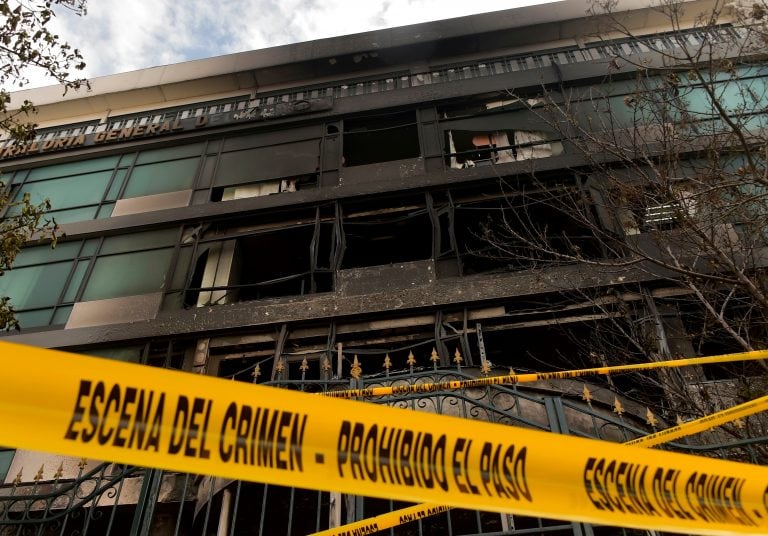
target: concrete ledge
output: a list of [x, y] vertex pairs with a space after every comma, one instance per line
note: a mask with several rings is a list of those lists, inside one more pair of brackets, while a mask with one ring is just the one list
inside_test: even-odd
[[163, 295], [162, 293], [139, 295], [75, 303], [71, 314], [65, 328], [66, 329], [129, 323], [154, 319], [159, 310]]
[[188, 206], [192, 196], [193, 191], [192, 189], [178, 191], [118, 200], [112, 213], [113, 217], [159, 210], [184, 207]]
[[[198, 337], [235, 330], [262, 328], [287, 322], [317, 321], [322, 318], [353, 318], [365, 315], [390, 314], [394, 311], [412, 312], [435, 307], [461, 307], [468, 303], [478, 306], [520, 296], [540, 295], [570, 289], [599, 288], [670, 277], [674, 274], [661, 274], [653, 267], [640, 264], [632, 266], [602, 267], [572, 265], [539, 270], [435, 279], [383, 289], [374, 289], [362, 294], [332, 292], [161, 312], [155, 316], [148, 307], [131, 314], [129, 309], [123, 312], [88, 307], [90, 324], [70, 322], [67, 329], [16, 334], [4, 337], [6, 341], [42, 347], [57, 348], [77, 347], [159, 337], [194, 335]], [[118, 299], [109, 305], [128, 308], [129, 301]], [[147, 299], [159, 299], [158, 295], [146, 295]]]

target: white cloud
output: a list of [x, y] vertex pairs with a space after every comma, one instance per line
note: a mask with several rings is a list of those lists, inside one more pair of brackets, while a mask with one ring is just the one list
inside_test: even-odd
[[[442, 0], [385, 0], [381, 2], [338, 0], [230, 0], [219, 2], [203, 0], [90, 0], [86, 17], [78, 17], [62, 11], [55, 20], [55, 29], [63, 38], [82, 51], [87, 64], [85, 77], [100, 76], [182, 61], [322, 38], [498, 10], [551, 0], [485, 0], [480, 4], [468, 2], [446, 2]], [[51, 84], [38, 73], [30, 73], [30, 87]]]

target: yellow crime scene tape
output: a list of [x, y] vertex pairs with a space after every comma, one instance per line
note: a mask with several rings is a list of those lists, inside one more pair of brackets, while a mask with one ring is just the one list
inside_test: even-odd
[[697, 419], [687, 422], [623, 443], [625, 445], [631, 445], [654, 446], [711, 429], [747, 416], [768, 410], [768, 395], [767, 395]]
[[[623, 443], [623, 445], [641, 445], [645, 447], [651, 447], [683, 437], [714, 428], [726, 423], [764, 411], [768, 408], [768, 395], [676, 426]], [[357, 534], [370, 534], [448, 511], [453, 507], [445, 505], [423, 504], [412, 506], [351, 523], [314, 533], [309, 536], [347, 536]]]
[[449, 511], [453, 507], [445, 505], [420, 504], [371, 517], [360, 521], [350, 523], [337, 527], [314, 533], [308, 536], [346, 536], [369, 535], [383, 530], [415, 521]]
[[[337, 399], [192, 374], [0, 342], [3, 378], [0, 394], [0, 445], [177, 471], [382, 498], [634, 528], [701, 534], [768, 534], [768, 468], [754, 465], [666, 452], [441, 415]], [[30, 397], [30, 382], [46, 397]]]
[[697, 365], [708, 365], [739, 361], [768, 359], [768, 350], [762, 350], [740, 353], [724, 354], [716, 356], [677, 359], [636, 364], [582, 369], [565, 371], [530, 373], [483, 377], [467, 380], [452, 380], [432, 383], [410, 384], [331, 391], [323, 394], [328, 397], [341, 398], [364, 398], [394, 395], [433, 393], [439, 391], [473, 388], [496, 385], [501, 385], [536, 382], [536, 381], [565, 379], [591, 376], [619, 374], [664, 368], [676, 368]]

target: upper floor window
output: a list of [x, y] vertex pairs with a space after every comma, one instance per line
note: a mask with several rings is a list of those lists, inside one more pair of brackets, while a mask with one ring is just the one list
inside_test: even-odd
[[344, 121], [344, 133], [343, 142], [344, 146], [343, 165], [348, 166], [353, 166], [413, 158], [417, 158], [421, 155], [416, 117], [415, 112], [398, 112], [365, 117], [352, 118]]
[[12, 174], [12, 183], [15, 187], [14, 200], [18, 201], [26, 194], [31, 195], [31, 201], [36, 204], [46, 199], [50, 200], [53, 209], [47, 214], [61, 224], [97, 218], [110, 217], [118, 200], [170, 192], [192, 188], [199, 169], [204, 143], [197, 143], [167, 148], [128, 153], [52, 165], [17, 171]]
[[446, 155], [446, 163], [453, 168], [462, 168], [550, 157], [563, 153], [563, 146], [553, 128], [547, 124], [528, 109], [534, 102], [524, 103], [518, 99], [504, 100], [480, 100], [438, 110], [442, 118], [440, 127], [444, 134], [444, 151]]
[[109, 237], [60, 243], [53, 250], [49, 245], [24, 248], [18, 255], [11, 270], [7, 270], [0, 279], [0, 295], [10, 297], [12, 306], [18, 311], [17, 318], [22, 328], [66, 323], [75, 302], [143, 294], [162, 291], [171, 262], [177, 234], [176, 228]]

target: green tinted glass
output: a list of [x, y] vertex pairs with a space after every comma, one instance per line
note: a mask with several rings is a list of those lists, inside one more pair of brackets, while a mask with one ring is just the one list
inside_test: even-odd
[[105, 238], [104, 242], [100, 251], [101, 255], [120, 253], [143, 249], [157, 248], [165, 246], [175, 245], [177, 237], [178, 230], [174, 228], [167, 229], [109, 237]]
[[200, 157], [137, 166], [133, 169], [122, 197], [126, 198], [156, 194], [187, 189], [192, 187], [199, 163]]
[[71, 313], [73, 308], [70, 304], [70, 306], [58, 307], [55, 312], [52, 320], [50, 324], [57, 325], [62, 325], [66, 324]]
[[22, 329], [49, 325], [51, 322], [51, 316], [53, 312], [53, 307], [41, 310], [20, 312], [16, 313], [16, 318], [19, 324]]
[[77, 291], [78, 291], [89, 264], [91, 260], [79, 260], [62, 301], [65, 303], [68, 302], [74, 302], [77, 296]]
[[13, 264], [14, 268], [42, 263], [50, 263], [63, 260], [71, 259], [77, 256], [81, 241], [74, 241], [72, 242], [66, 242], [58, 243], [54, 249], [49, 245], [24, 248], [17, 256]]
[[115, 173], [115, 175], [106, 197], [107, 200], [116, 200], [122, 187], [124, 180], [127, 175], [128, 169], [118, 169]]
[[59, 179], [24, 184], [15, 198], [19, 201], [25, 193], [29, 193], [34, 204], [43, 202], [46, 198], [50, 200], [53, 210], [100, 203], [113, 171], [103, 171]]
[[203, 144], [200, 143], [178, 146], [146, 151], [142, 151], [139, 155], [136, 161], [136, 165], [163, 161], [201, 155], [203, 151]]
[[15, 450], [0, 450], [0, 482], [4, 481], [6, 477], [15, 453]]
[[114, 168], [117, 163], [119, 155], [112, 156], [54, 165], [34, 169], [30, 171], [28, 181], [33, 181], [56, 177], [60, 177], [111, 169]]
[[119, 348], [103, 348], [77, 352], [85, 355], [129, 362], [139, 362], [144, 347], [141, 345], [139, 346], [135, 346]]
[[171, 249], [122, 254], [97, 259], [82, 298], [85, 301], [143, 294], [163, 291], [166, 276], [173, 253]]
[[56, 223], [63, 224], [93, 219], [96, 215], [98, 206], [92, 206], [81, 208], [57, 211], [53, 211], [46, 213], [45, 217], [55, 219]]
[[72, 266], [72, 262], [60, 262], [62, 263], [49, 264], [23, 268], [15, 268], [6, 272], [0, 279], [0, 295], [11, 297], [11, 303], [17, 310], [44, 307], [54, 305], [57, 301], [64, 287]]

